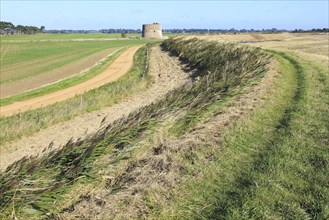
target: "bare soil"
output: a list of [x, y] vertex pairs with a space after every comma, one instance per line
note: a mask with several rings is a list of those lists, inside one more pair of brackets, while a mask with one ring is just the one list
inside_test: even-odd
[[71, 98], [78, 94], [94, 89], [110, 82], [116, 80], [125, 74], [131, 67], [133, 63], [133, 56], [140, 46], [134, 46], [129, 48], [123, 53], [103, 72], [99, 74], [91, 79], [77, 85], [46, 95], [15, 103], [1, 107], [0, 114], [2, 116], [8, 116], [22, 112], [42, 107], [62, 101], [66, 99]]
[[[161, 51], [160, 46], [155, 46], [151, 48], [150, 57], [150, 66], [149, 73], [153, 78], [151, 87], [145, 91], [127, 98], [126, 100], [108, 108], [83, 115], [66, 122], [55, 125], [41, 131], [29, 137], [24, 137], [20, 140], [7, 143], [1, 146], [0, 163], [0, 170], [4, 170], [9, 165], [15, 161], [25, 156], [36, 155], [41, 154], [44, 148], [52, 144], [52, 150], [66, 144], [72, 137], [72, 140], [82, 139], [98, 131], [100, 127], [110, 123], [144, 106], [148, 105], [162, 97], [170, 91], [182, 85], [190, 80], [188, 76], [183, 70], [184, 67], [180, 65], [178, 59], [170, 57], [167, 53]], [[125, 67], [125, 71], [123, 74], [128, 71], [131, 65], [127, 61], [128, 58], [133, 56], [138, 47], [133, 47], [119, 57], [116, 63], [112, 63], [111, 68], [118, 71]], [[104, 85], [108, 77], [102, 75], [99, 79], [94, 81], [97, 86], [99, 82]], [[87, 87], [81, 86], [81, 92]], [[117, 74], [116, 77], [118, 77], [122, 74]], [[64, 97], [67, 94], [63, 92]]]

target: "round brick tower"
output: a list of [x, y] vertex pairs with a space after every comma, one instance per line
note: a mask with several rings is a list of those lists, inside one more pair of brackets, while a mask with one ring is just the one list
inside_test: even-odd
[[145, 38], [162, 38], [162, 29], [160, 24], [158, 23], [154, 23], [152, 24], [143, 24], [142, 31], [142, 37]]

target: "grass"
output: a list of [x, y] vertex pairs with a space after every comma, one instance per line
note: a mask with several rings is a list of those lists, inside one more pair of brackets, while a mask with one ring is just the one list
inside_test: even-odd
[[108, 84], [94, 90], [89, 91], [83, 94], [59, 103], [20, 114], [8, 117], [0, 117], [1, 129], [2, 131], [0, 135], [2, 145], [8, 141], [16, 139], [24, 135], [29, 135], [42, 129], [57, 123], [68, 120], [78, 115], [100, 109], [104, 107], [112, 105], [124, 98], [136, 92], [141, 91], [148, 87], [149, 78], [143, 76], [146, 63], [145, 57], [146, 47], [141, 48], [143, 49], [139, 49], [134, 58], [134, 67], [124, 76], [117, 81]]
[[[328, 70], [288, 54], [274, 52], [280, 64], [280, 77], [275, 83], [274, 93], [268, 95], [267, 102], [258, 109], [249, 117], [232, 128], [227, 129], [223, 132], [219, 145], [204, 145], [195, 152], [198, 156], [194, 158], [196, 166], [185, 166], [189, 169], [185, 173], [194, 174], [185, 176], [185, 181], [175, 188], [173, 193], [174, 199], [170, 199], [166, 205], [160, 204], [160, 211], [152, 213], [160, 219], [326, 219], [329, 213], [328, 206], [328, 186], [326, 174], [328, 170], [328, 153], [326, 149], [329, 145], [328, 138], [328, 102], [323, 100], [329, 100], [328, 85]], [[213, 155], [212, 160], [204, 159], [212, 148]]]

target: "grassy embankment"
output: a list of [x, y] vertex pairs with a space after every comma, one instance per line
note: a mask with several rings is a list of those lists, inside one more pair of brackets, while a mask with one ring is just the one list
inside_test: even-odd
[[[191, 40], [182, 42], [178, 41], [165, 41], [163, 46], [199, 70], [197, 76], [202, 76], [193, 85], [178, 89], [172, 92], [164, 99], [112, 124], [90, 139], [68, 144], [64, 149], [51, 153], [42, 159], [23, 159], [1, 176], [1, 208], [3, 215], [22, 216], [26, 217], [55, 216], [61, 212], [73, 212], [80, 202], [88, 202], [88, 206], [74, 214], [87, 217], [115, 217], [122, 218], [199, 219], [250, 219], [254, 218], [313, 219], [326, 219], [328, 215], [328, 183], [326, 175], [328, 171], [328, 124], [329, 76], [328, 69], [320, 65], [286, 53], [272, 52], [279, 63], [279, 76], [273, 80], [273, 88], [261, 98], [265, 100], [247, 117], [239, 121], [233, 121], [230, 126], [214, 127], [212, 132], [207, 130], [207, 124], [220, 115], [244, 93], [250, 90], [263, 74], [269, 56], [261, 50], [242, 46], [227, 45]], [[93, 198], [93, 191], [98, 196]]]
[[[52, 125], [69, 119], [78, 115], [112, 105], [124, 98], [136, 92], [141, 91], [147, 88], [149, 81], [149, 77], [145, 76], [146, 60], [147, 58], [146, 53], [147, 47], [141, 47], [134, 57], [134, 66], [127, 74], [117, 81], [103, 86], [94, 90], [89, 91], [83, 94], [59, 103], [42, 108], [19, 114], [8, 117], [0, 117], [1, 129], [2, 131], [0, 135], [2, 144], [8, 141], [16, 139], [24, 135], [28, 135]], [[106, 61], [100, 65], [94, 68], [88, 73], [86, 77], [89, 77], [102, 71], [110, 64]], [[87, 78], [83, 76], [68, 81], [68, 85], [72, 82], [76, 83]], [[66, 86], [66, 81], [64, 81], [58, 85], [59, 87]], [[57, 89], [56, 84], [53, 88]]]
[[[24, 159], [14, 165], [4, 173], [1, 180], [2, 209], [5, 214], [12, 212], [11, 205], [14, 201], [15, 215], [28, 217], [43, 215], [47, 213], [51, 215], [56, 214], [69, 205], [79, 200], [79, 195], [83, 194], [94, 188], [105, 186], [111, 188], [114, 193], [125, 189], [119, 185], [123, 180], [118, 173], [113, 185], [105, 184], [101, 174], [120, 170], [126, 166], [116, 166], [129, 159], [135, 147], [139, 147], [138, 143], [151, 136], [158, 129], [169, 123], [171, 129], [177, 124], [169, 119], [174, 115], [178, 117], [178, 121], [193, 127], [192, 117], [207, 113], [207, 109], [212, 107], [214, 102], [222, 108], [228, 104], [226, 97], [233, 97], [241, 94], [242, 89], [248, 87], [264, 73], [269, 56], [261, 50], [248, 47], [239, 47], [228, 44], [209, 43], [193, 39], [187, 42], [177, 43], [176, 47], [186, 44], [194, 45], [185, 49], [186, 56], [181, 58], [192, 64], [191, 68], [199, 68], [198, 73], [194, 77], [198, 76], [202, 77], [190, 87], [183, 87], [168, 94], [165, 99], [144, 108], [137, 112], [131, 114], [126, 118], [120, 119], [104, 129], [90, 139], [73, 143], [69, 143], [61, 150], [54, 152], [41, 159]], [[167, 49], [176, 42], [169, 41], [163, 46]], [[17, 184], [24, 180], [28, 184], [22, 187]], [[220, 114], [220, 108], [211, 114]], [[49, 205], [56, 200], [56, 207]], [[178, 136], [183, 133], [174, 129]], [[110, 166], [114, 168], [109, 170], [103, 169]], [[189, 57], [193, 54], [193, 58]]]
[[[329, 201], [328, 180], [326, 173], [328, 173], [329, 117], [328, 109], [329, 105], [329, 71], [323, 66], [289, 54], [273, 52], [280, 64], [280, 77], [276, 80], [274, 93], [268, 94], [267, 101], [246, 119], [239, 123], [233, 128], [225, 129], [218, 144], [212, 145], [202, 145], [193, 159], [194, 166], [190, 166], [185, 181], [173, 191], [174, 199], [160, 205], [158, 210], [154, 211], [152, 215], [165, 219], [288, 219], [328, 219], [329, 212], [328, 205]], [[211, 160], [206, 159], [210, 151], [213, 154]]]

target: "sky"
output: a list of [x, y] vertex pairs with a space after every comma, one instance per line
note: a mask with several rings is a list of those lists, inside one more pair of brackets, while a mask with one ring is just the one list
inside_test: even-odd
[[1, 21], [6, 21], [11, 22], [15, 25], [21, 24], [22, 25], [45, 26], [47, 30], [56, 29], [76, 29], [95, 30], [113, 28], [130, 28], [134, 29], [141, 28], [142, 24], [157, 22], [161, 24], [164, 29], [179, 28], [240, 29], [263, 29], [274, 28], [291, 30], [296, 29], [329, 28], [329, 17], [328, 13], [329, 9], [328, 0], [316, 1], [299, 0], [273, 1], [178, 1], [88, 1], [66, 1], [62, 0], [28, 1], [1, 0]]

